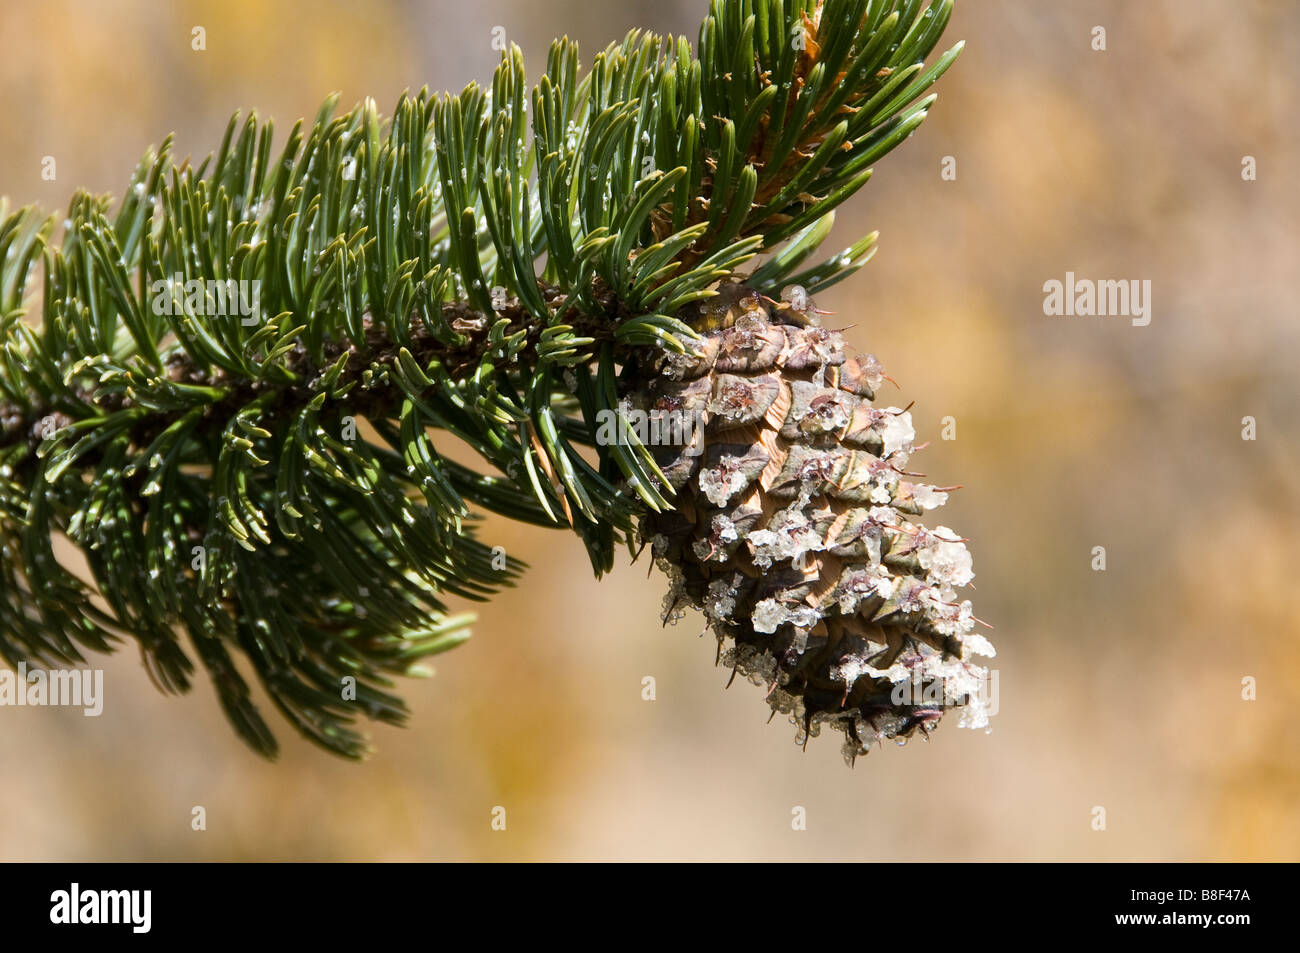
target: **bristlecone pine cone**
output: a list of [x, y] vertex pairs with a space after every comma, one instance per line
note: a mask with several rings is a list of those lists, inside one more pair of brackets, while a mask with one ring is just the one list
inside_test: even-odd
[[789, 713], [803, 744], [826, 722], [845, 731], [848, 762], [888, 737], [902, 743], [919, 728], [924, 735], [950, 707], [962, 707], [961, 726], [987, 727], [987, 670], [971, 658], [995, 653], [974, 627], [971, 604], [955, 594], [974, 574], [963, 539], [947, 527], [925, 528], [916, 517], [945, 503], [949, 489], [918, 483], [906, 469], [915, 436], [908, 411], [871, 405], [886, 374], [873, 356], [849, 357], [839, 332], [812, 325], [805, 310], [764, 298], [740, 285], [730, 285], [682, 318], [704, 334], [703, 357], [667, 354], [659, 359], [652, 382], [629, 401], [651, 420], [694, 420], [695, 427], [660, 426], [655, 456], [676, 493], [674, 510], [646, 517], [641, 532], [670, 581], [664, 621], [676, 621], [688, 606], [702, 609], [719, 641], [719, 660], [766, 689], [772, 711]]

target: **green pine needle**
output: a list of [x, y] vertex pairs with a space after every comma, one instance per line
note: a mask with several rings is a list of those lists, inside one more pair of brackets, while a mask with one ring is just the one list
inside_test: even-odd
[[[670, 489], [635, 433], [607, 447], [595, 440], [599, 413], [616, 409], [632, 372], [660, 351], [687, 352], [698, 338], [677, 314], [736, 279], [774, 296], [792, 282], [816, 292], [858, 269], [874, 251], [875, 235], [799, 272], [829, 234], [833, 211], [867, 182], [872, 164], [913, 132], [934, 101], [924, 95], [961, 47], [923, 68], [951, 14], [952, 0], [714, 0], [694, 52], [687, 41], [634, 32], [597, 55], [585, 75], [567, 38], [553, 44], [544, 76], [530, 88], [518, 48], [506, 52], [488, 91], [472, 84], [457, 96], [404, 95], [385, 121], [370, 100], [338, 116], [334, 97], [276, 147], [271, 122], [234, 116], [217, 151], [196, 167], [173, 158], [170, 139], [142, 159], [120, 201], [76, 193], [56, 242], [54, 218], [0, 205], [0, 654], [8, 664], [70, 664], [134, 639], [160, 688], [185, 692], [201, 664], [239, 735], [268, 757], [278, 749], [236, 661], [244, 659], [280, 712], [307, 738], [350, 758], [366, 752], [360, 718], [400, 724], [407, 714], [391, 679], [465, 640], [467, 616], [448, 614], [447, 596], [480, 601], [515, 580], [523, 565], [476, 538], [475, 510], [578, 530], [598, 574], [612, 568], [616, 545], [634, 546], [637, 514], [671, 506]], [[93, 583], [59, 565], [53, 542], [62, 535], [84, 553]], [[453, 438], [482, 457], [478, 470], [442, 456]]]

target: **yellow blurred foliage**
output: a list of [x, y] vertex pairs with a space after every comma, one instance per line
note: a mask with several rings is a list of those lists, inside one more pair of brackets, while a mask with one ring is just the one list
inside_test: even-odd
[[[483, 607], [472, 640], [438, 661], [434, 679], [402, 685], [415, 711], [408, 729], [375, 731], [376, 755], [362, 766], [335, 761], [286, 734], [280, 764], [263, 764], [231, 735], [206, 683], [185, 699], [160, 697], [129, 650], [107, 661], [108, 701], [99, 720], [64, 711], [0, 711], [0, 859], [860, 859], [1300, 860], [1300, 747], [1289, 724], [1300, 703], [1296, 354], [1300, 354], [1293, 265], [1300, 257], [1297, 138], [1300, 7], [1257, 0], [1246, 2], [959, 3], [947, 42], [968, 41], [929, 119], [839, 214], [832, 247], [879, 227], [882, 253], [861, 273], [817, 298], [860, 349], [874, 351], [900, 386], [887, 400], [914, 406], [920, 439], [934, 441], [914, 462], [938, 481], [965, 485], [942, 517], [973, 541], [976, 613], [996, 625], [1001, 708], [987, 737], [945, 724], [931, 741], [874, 753], [849, 772], [830, 736], [797, 750], [789, 724], [767, 724], [761, 689], [727, 681], [698, 617], [664, 630], [657, 619], [664, 581], [641, 560], [597, 582], [575, 537], [486, 519], [483, 535], [534, 565], [518, 587]], [[325, 2], [47, 2], [0, 5], [0, 194], [58, 209], [74, 189], [117, 190], [148, 144], [175, 130], [179, 155], [211, 150], [237, 107], [273, 116], [282, 134], [333, 90], [388, 107], [404, 87], [454, 88], [489, 76], [493, 24], [524, 46], [535, 77], [551, 37], [568, 31], [592, 48], [640, 23], [694, 37], [704, 2], [646, 4]], [[1044, 316], [1043, 283], [1065, 274], [1153, 280], [1153, 323]], [[1108, 51], [1089, 49], [1089, 30], [1107, 25]], [[1244, 155], [1257, 157], [1259, 180], [1242, 181]], [[1244, 416], [1258, 419], [1258, 440], [1240, 439]], [[57, 180], [41, 180], [42, 157], [57, 158]], [[807, 809], [808, 830], [791, 830], [793, 808]], [[1107, 548], [1107, 571], [1090, 568], [1095, 546]], [[1106, 807], [1107, 831], [1089, 826], [1094, 807]], [[1246, 676], [1258, 680], [1258, 700], [1240, 698]], [[190, 829], [194, 807], [206, 808], [207, 830]], [[206, 51], [191, 49], [193, 26], [205, 27]], [[945, 155], [956, 159], [956, 180], [939, 176]], [[944, 417], [955, 419], [957, 440], [940, 439]], [[505, 808], [506, 830], [492, 829], [493, 809]]]

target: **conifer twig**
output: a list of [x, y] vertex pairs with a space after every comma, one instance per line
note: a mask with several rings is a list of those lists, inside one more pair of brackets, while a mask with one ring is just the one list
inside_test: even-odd
[[[187, 691], [199, 660], [240, 736], [267, 756], [278, 747], [234, 661], [245, 657], [273, 702], [304, 736], [346, 757], [365, 752], [358, 717], [400, 723], [406, 712], [390, 680], [465, 639], [465, 617], [448, 614], [445, 596], [484, 600], [523, 569], [474, 536], [476, 509], [578, 531], [598, 574], [612, 568], [616, 546], [634, 547], [637, 518], [673, 505], [652, 450], [635, 437], [602, 446], [596, 428], [663, 353], [688, 353], [703, 340], [682, 316], [737, 280], [774, 299], [791, 283], [815, 293], [859, 269], [874, 251], [874, 234], [809, 268], [839, 205], [866, 183], [873, 163], [915, 131], [935, 98], [924, 94], [960, 51], [957, 46], [924, 68], [951, 14], [952, 0], [713, 0], [697, 44], [633, 31], [580, 73], [576, 46], [565, 38], [553, 44], [543, 76], [530, 88], [518, 48], [506, 51], [488, 90], [471, 85], [457, 96], [404, 95], [385, 121], [370, 100], [339, 116], [333, 97], [277, 147], [271, 122], [234, 116], [217, 151], [197, 165], [173, 159], [170, 138], [140, 162], [120, 202], [77, 192], [57, 240], [54, 220], [31, 208], [0, 212], [0, 656], [7, 662], [73, 663], [132, 639], [160, 688]], [[85, 554], [92, 582], [59, 565], [53, 541], [62, 534]], [[255, 314], [213, 305], [212, 287], [256, 290]], [[478, 470], [445, 458], [437, 448], [448, 436], [471, 446], [484, 461]]]

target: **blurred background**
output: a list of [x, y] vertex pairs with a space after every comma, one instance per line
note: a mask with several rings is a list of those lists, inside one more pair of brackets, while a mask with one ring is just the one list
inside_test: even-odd
[[[108, 660], [103, 717], [56, 709], [0, 710], [0, 860], [792, 859], [797, 860], [1300, 860], [1300, 604], [1300, 407], [1298, 331], [1300, 6], [1260, 0], [960, 1], [943, 45], [968, 41], [927, 121], [840, 214], [832, 247], [878, 227], [882, 251], [864, 271], [817, 299], [858, 349], [878, 354], [931, 446], [912, 461], [936, 481], [965, 485], [937, 518], [972, 540], [977, 615], [995, 624], [1000, 707], [990, 734], [959, 730], [951, 717], [930, 740], [872, 752], [849, 771], [830, 732], [798, 749], [792, 726], [768, 719], [761, 690], [740, 681], [728, 691], [699, 615], [664, 630], [657, 619], [665, 583], [642, 561], [595, 581], [577, 537], [490, 520], [483, 535], [534, 565], [521, 586], [484, 607], [470, 643], [437, 660], [436, 677], [402, 686], [414, 710], [409, 729], [375, 728], [376, 755], [360, 766], [317, 752], [271, 716], [285, 749], [278, 765], [259, 761], [229, 731], [205, 682], [186, 699], [160, 696], [129, 649]], [[387, 110], [404, 88], [454, 89], [491, 78], [493, 27], [521, 45], [535, 77], [553, 37], [568, 32], [590, 54], [634, 26], [696, 37], [704, 0], [499, 0], [412, 2], [45, 2], [0, 5], [0, 195], [61, 209], [75, 187], [118, 192], [145, 148], [174, 130], [180, 155], [212, 151], [236, 107], [275, 117], [282, 133], [335, 89], [347, 104], [371, 95]], [[1043, 282], [1079, 277], [1151, 280], [1152, 322], [1043, 315]], [[191, 831], [191, 810], [206, 808], [207, 831]], [[493, 807], [506, 807], [507, 830], [491, 830]], [[1244, 416], [1257, 419], [1258, 440], [1242, 440]], [[56, 157], [57, 179], [41, 179], [43, 156]], [[1242, 180], [1243, 156], [1256, 158], [1257, 180]], [[956, 418], [956, 440], [938, 439], [946, 416]], [[1091, 569], [1095, 546], [1107, 549], [1106, 572]], [[642, 700], [643, 677], [656, 678], [656, 701]], [[792, 831], [793, 808], [806, 809], [807, 830]], [[1092, 49], [1094, 26], [1106, 27], [1106, 51]], [[191, 49], [193, 27], [205, 28], [206, 51]], [[1257, 700], [1242, 700], [1245, 677], [1257, 680]], [[955, 158], [956, 179], [941, 178], [944, 156]], [[1106, 830], [1093, 830], [1094, 807], [1106, 809]]]

